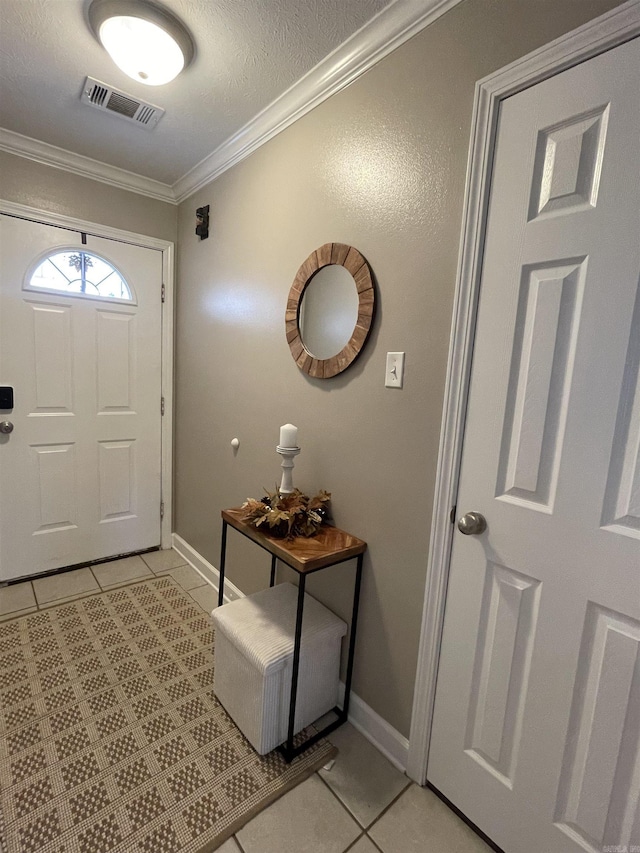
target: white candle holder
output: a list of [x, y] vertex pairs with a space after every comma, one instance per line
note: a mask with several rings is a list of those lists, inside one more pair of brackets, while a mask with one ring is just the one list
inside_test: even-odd
[[281, 468], [283, 469], [281, 485], [280, 484], [279, 493], [284, 495], [294, 493], [292, 477], [292, 471], [294, 467], [294, 459], [301, 451], [301, 447], [285, 447], [278, 445], [276, 448], [277, 453], [282, 456]]

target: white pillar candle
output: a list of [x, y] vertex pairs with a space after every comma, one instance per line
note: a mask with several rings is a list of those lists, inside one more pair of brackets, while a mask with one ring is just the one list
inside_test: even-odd
[[280, 438], [279, 445], [283, 447], [297, 447], [297, 435], [298, 431], [297, 427], [291, 424], [286, 424], [280, 427]]

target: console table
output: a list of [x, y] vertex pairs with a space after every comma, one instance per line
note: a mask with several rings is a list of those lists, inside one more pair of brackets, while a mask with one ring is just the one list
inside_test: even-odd
[[[348, 717], [355, 647], [363, 558], [367, 543], [338, 528], [324, 524], [315, 536], [290, 539], [277, 538], [256, 528], [244, 519], [244, 511], [240, 508], [222, 510], [222, 533], [219, 581], [218, 606], [223, 605], [226, 553], [227, 531], [230, 526], [271, 554], [270, 587], [275, 583], [276, 564], [279, 559], [299, 574], [299, 578], [290, 699], [287, 742], [278, 748], [287, 762], [344, 723]], [[298, 746], [294, 746], [294, 730], [306, 579], [307, 575], [355, 558], [357, 560], [355, 578], [344, 701], [342, 709], [333, 708], [338, 718]]]

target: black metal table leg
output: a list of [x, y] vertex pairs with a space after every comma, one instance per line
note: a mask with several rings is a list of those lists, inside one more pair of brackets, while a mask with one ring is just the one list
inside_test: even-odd
[[343, 709], [343, 716], [346, 721], [348, 716], [353, 668], [355, 649], [356, 632], [358, 616], [361, 583], [363, 563], [363, 555], [361, 554], [357, 559], [356, 577], [355, 582], [352, 615], [350, 629], [350, 637], [347, 668]]
[[295, 717], [297, 693], [300, 658], [302, 626], [304, 603], [305, 586], [306, 578], [304, 574], [300, 574], [299, 582], [293, 658], [292, 667], [292, 676], [290, 698], [287, 742], [283, 753], [286, 760], [290, 762], [295, 755], [294, 744]]
[[275, 583], [277, 557], [272, 554], [271, 561], [270, 587], [273, 587]]
[[225, 571], [226, 550], [227, 530], [227, 522], [223, 520], [222, 525], [221, 554], [220, 558], [219, 575], [218, 606], [223, 605]]

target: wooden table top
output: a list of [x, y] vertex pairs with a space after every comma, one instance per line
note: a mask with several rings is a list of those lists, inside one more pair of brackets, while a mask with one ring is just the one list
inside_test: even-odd
[[300, 573], [304, 573], [317, 570], [362, 554], [367, 548], [366, 542], [338, 528], [323, 524], [317, 534], [312, 537], [297, 537], [289, 540], [273, 536], [256, 528], [244, 519], [245, 512], [240, 507], [220, 511], [224, 521]]

